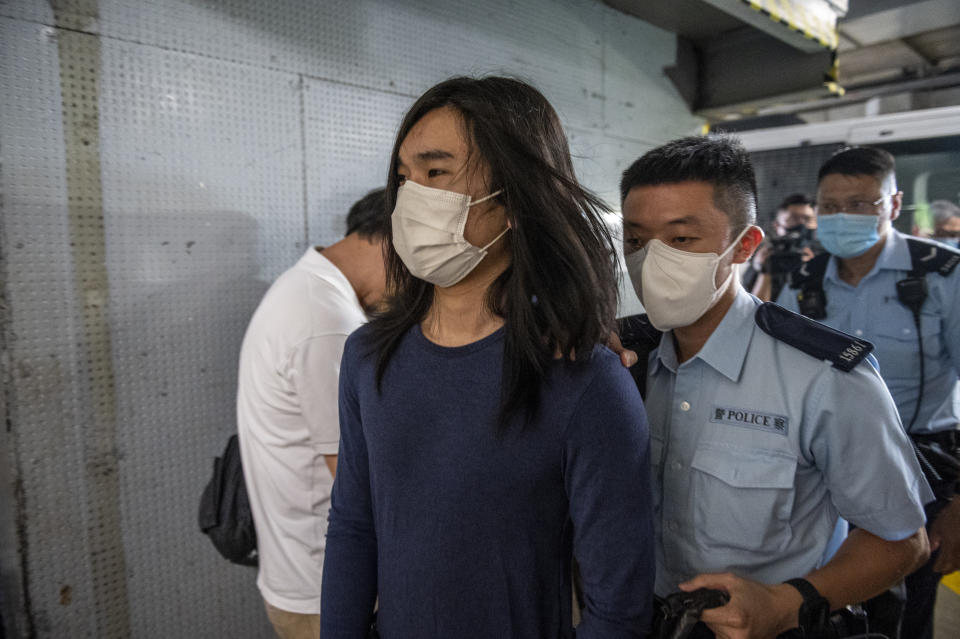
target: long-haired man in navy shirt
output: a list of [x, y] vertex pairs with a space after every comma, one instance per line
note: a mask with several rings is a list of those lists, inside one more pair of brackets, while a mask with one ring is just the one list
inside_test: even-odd
[[393, 213], [386, 310], [348, 339], [341, 368], [341, 443], [329, 525], [322, 603], [323, 639], [363, 639], [378, 601], [377, 625], [382, 638], [572, 638], [571, 558], [577, 557], [586, 597], [578, 639], [646, 637], [649, 623], [654, 573], [648, 435], [644, 409], [629, 374], [604, 346], [616, 310], [616, 252], [601, 215], [606, 207], [576, 182], [560, 120], [545, 98], [528, 84], [505, 78], [454, 78], [431, 88], [413, 105], [400, 126], [388, 176], [387, 199]]

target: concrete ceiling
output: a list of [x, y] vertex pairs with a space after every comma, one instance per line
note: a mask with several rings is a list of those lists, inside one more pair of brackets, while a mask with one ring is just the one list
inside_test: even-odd
[[[666, 70], [687, 98], [693, 110], [714, 122], [774, 113], [794, 113], [865, 101], [882, 95], [940, 93], [938, 107], [960, 102], [960, 0], [824, 0], [846, 15], [837, 22], [838, 47], [827, 56], [808, 47], [802, 52], [790, 50], [790, 37], [796, 38], [796, 32], [781, 36], [768, 25], [743, 20], [743, 7], [750, 3], [739, 0], [603, 0], [623, 12], [680, 35], [677, 66]], [[824, 80], [836, 80], [836, 85], [824, 84]], [[731, 46], [740, 46], [741, 50], [730, 52]], [[783, 81], [787, 75], [793, 84]]]
[[[850, 89], [882, 83], [888, 84], [960, 71], [960, 3], [956, 0], [924, 0], [915, 2], [885, 3], [902, 5], [872, 12], [849, 15], [839, 23], [840, 45], [838, 55], [840, 83]], [[859, 5], [855, 0], [851, 7]], [[875, 4], [869, 0], [865, 4]]]
[[656, 26], [681, 35], [692, 40], [699, 40], [712, 37], [716, 34], [742, 27], [744, 23], [727, 13], [713, 7], [700, 0], [655, 0], [651, 1], [637, 0], [605, 0], [605, 3], [627, 14], [636, 16]]

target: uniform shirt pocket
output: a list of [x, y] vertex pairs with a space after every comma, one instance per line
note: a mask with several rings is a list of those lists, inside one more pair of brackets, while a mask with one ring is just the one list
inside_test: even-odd
[[[894, 322], [879, 322], [875, 329], [877, 336], [877, 356], [881, 373], [886, 377], [897, 379], [915, 379], [919, 377], [919, 343], [916, 330], [916, 325], [911, 315], [904, 309], [903, 315], [909, 316], [909, 320]], [[925, 357], [925, 373], [928, 377], [939, 373], [939, 361], [942, 348], [941, 334], [942, 328], [939, 316], [922, 313], [920, 319], [921, 332]]]
[[755, 552], [764, 551], [770, 552], [782, 550], [791, 538], [790, 516], [792, 512], [795, 493], [796, 456], [788, 451], [754, 449], [714, 444], [700, 444], [691, 462], [694, 533], [698, 543], [710, 550], [733, 548]]

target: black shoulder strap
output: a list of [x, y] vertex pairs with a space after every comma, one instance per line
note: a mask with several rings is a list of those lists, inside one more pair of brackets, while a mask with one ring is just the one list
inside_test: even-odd
[[919, 276], [935, 272], [947, 277], [960, 263], [960, 250], [927, 240], [908, 236], [907, 243], [911, 255], [912, 273]]
[[645, 399], [646, 389], [647, 363], [651, 352], [656, 349], [659, 345], [662, 334], [650, 323], [646, 314], [625, 317], [618, 320], [618, 334], [625, 349], [635, 351], [639, 360], [630, 370], [641, 396]]
[[790, 273], [788, 284], [791, 289], [800, 289], [796, 294], [799, 313], [816, 320], [826, 319], [826, 306], [827, 302], [823, 284], [825, 274], [831, 255], [827, 253], [823, 253], [806, 262], [798, 269]]
[[798, 269], [790, 273], [788, 279], [789, 287], [793, 289], [800, 289], [809, 286], [815, 286], [821, 288], [823, 280], [831, 255], [828, 253], [821, 253], [805, 263]]
[[760, 305], [755, 314], [755, 320], [758, 326], [769, 335], [818, 359], [830, 361], [834, 367], [844, 372], [849, 372], [867, 357], [874, 348], [873, 344], [832, 328], [790, 311], [776, 304], [768, 302]]

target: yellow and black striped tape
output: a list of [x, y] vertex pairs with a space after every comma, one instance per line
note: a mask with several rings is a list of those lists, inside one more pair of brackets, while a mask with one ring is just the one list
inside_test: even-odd
[[826, 49], [837, 50], [839, 39], [835, 25], [799, 7], [791, 0], [739, 0], [754, 10], [765, 15], [774, 21], [784, 25], [790, 29], [802, 33], [805, 38], [816, 41]]

